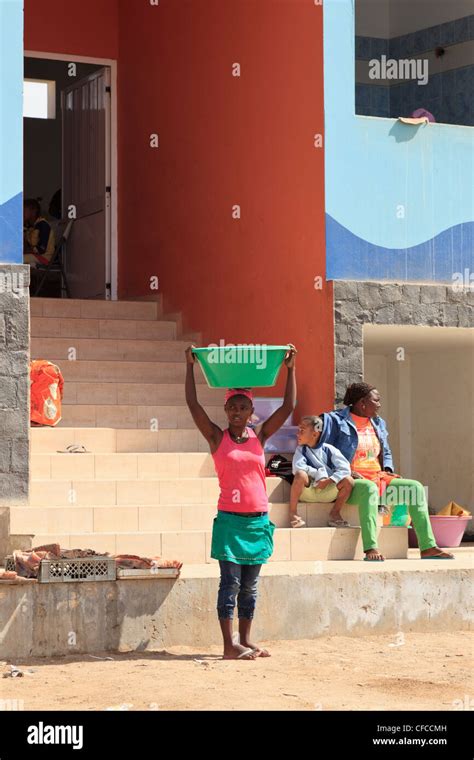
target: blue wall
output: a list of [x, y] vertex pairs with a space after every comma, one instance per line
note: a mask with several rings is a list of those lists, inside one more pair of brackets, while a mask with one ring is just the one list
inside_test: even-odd
[[324, 7], [325, 127], [327, 275], [329, 279], [422, 280], [451, 282], [454, 273], [474, 269], [474, 128], [435, 124], [413, 128], [390, 118], [374, 118], [355, 115], [355, 65], [354, 0], [326, 0]]
[[22, 232], [23, 136], [23, 0], [0, 0], [0, 263], [23, 263], [22, 247]]

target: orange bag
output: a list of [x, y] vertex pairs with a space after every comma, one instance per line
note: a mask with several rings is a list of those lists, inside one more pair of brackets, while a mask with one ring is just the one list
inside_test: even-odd
[[63, 396], [64, 379], [60, 370], [57, 366], [46, 360], [34, 360], [30, 364], [31, 402], [31, 422], [41, 425], [54, 426], [61, 420], [61, 403]]

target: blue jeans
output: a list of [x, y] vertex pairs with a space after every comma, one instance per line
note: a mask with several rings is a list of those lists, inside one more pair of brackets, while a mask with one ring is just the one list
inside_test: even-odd
[[217, 604], [218, 619], [233, 619], [235, 604], [237, 599], [238, 618], [253, 619], [256, 603], [258, 577], [262, 564], [248, 565], [243, 565], [228, 561], [219, 561], [221, 573]]

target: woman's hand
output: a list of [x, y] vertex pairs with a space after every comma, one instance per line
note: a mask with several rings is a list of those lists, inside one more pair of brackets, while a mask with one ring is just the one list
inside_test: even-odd
[[193, 349], [196, 347], [194, 345], [190, 345], [185, 351], [186, 361], [187, 364], [194, 364], [196, 361], [196, 357], [193, 353]]
[[295, 358], [297, 351], [294, 345], [292, 344], [288, 344], [290, 348], [285, 357], [284, 362], [288, 369], [296, 367], [295, 366]]
[[351, 474], [352, 478], [357, 479], [363, 479], [363, 476], [356, 472], [357, 471], [352, 471]]

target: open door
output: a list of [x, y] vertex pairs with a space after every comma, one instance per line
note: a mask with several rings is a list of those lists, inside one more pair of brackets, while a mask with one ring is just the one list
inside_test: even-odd
[[110, 229], [111, 221], [110, 185], [111, 181], [110, 138], [110, 68], [104, 67], [63, 90], [61, 94], [62, 122], [62, 218], [71, 218], [71, 208], [76, 216], [66, 251], [65, 266], [72, 297], [77, 298], [110, 298], [111, 237]]

